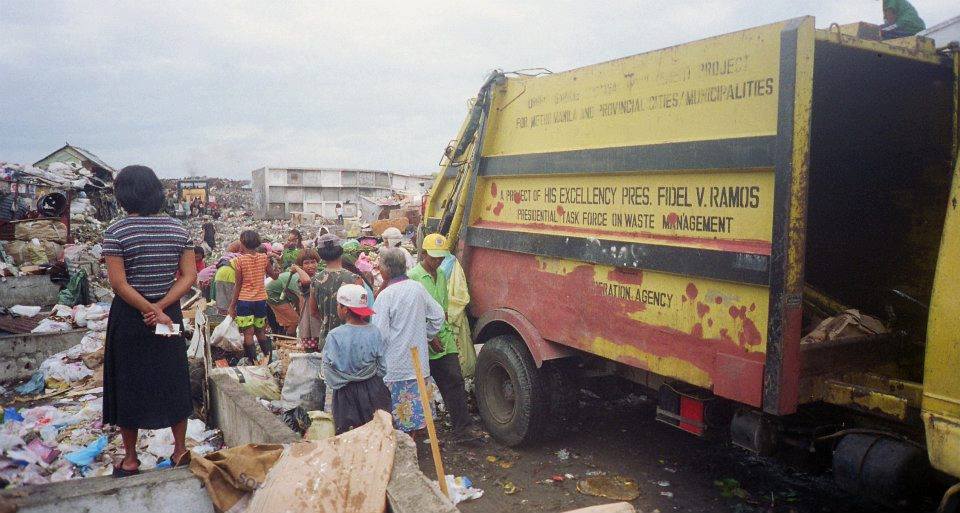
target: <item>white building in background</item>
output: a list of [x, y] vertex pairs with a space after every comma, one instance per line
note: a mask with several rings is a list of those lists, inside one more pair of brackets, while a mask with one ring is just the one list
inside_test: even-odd
[[927, 28], [918, 34], [934, 39], [936, 47], [943, 47], [952, 42], [960, 41], [960, 16], [955, 17]]
[[361, 197], [379, 198], [391, 196], [395, 191], [422, 194], [428, 191], [433, 181], [433, 176], [391, 171], [325, 168], [294, 168], [264, 167], [252, 171], [252, 193], [258, 217], [270, 219], [285, 219], [293, 212], [317, 213], [329, 219], [336, 219], [335, 207], [338, 203], [343, 206], [345, 217], [357, 217]]

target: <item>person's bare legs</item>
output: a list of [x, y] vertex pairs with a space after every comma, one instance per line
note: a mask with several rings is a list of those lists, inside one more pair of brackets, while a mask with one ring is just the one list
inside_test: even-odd
[[243, 339], [243, 343], [245, 354], [250, 361], [250, 365], [256, 365], [257, 362], [256, 357], [256, 349], [254, 345], [254, 329], [251, 327], [247, 327], [242, 330]]
[[254, 333], [262, 353], [266, 358], [268, 363], [269, 363], [272, 351], [272, 345], [270, 339], [266, 336], [265, 332], [265, 328], [261, 327], [262, 328], [254, 328]]
[[125, 452], [125, 456], [121, 461], [120, 466], [123, 470], [132, 471], [139, 469], [139, 465], [137, 453], [138, 429], [124, 428], [120, 427], [120, 432]]
[[172, 454], [171, 460], [173, 464], [177, 464], [187, 451], [185, 444], [185, 438], [187, 426], [187, 420], [184, 419], [171, 427], [174, 440], [174, 450]]

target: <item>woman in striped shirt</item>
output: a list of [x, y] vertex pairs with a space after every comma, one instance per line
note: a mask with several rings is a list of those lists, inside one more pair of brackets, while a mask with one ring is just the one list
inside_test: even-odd
[[110, 283], [116, 295], [111, 308], [105, 345], [103, 423], [119, 426], [126, 455], [114, 469], [114, 476], [122, 477], [139, 473], [137, 450], [138, 430], [171, 427], [174, 438], [173, 464], [177, 466], [189, 463], [189, 453], [185, 446], [186, 419], [193, 413], [184, 337], [156, 335], [157, 325], [172, 326], [183, 322], [179, 299], [187, 293], [196, 280], [194, 246], [181, 222], [160, 213], [164, 205], [163, 186], [151, 169], [144, 166], [127, 166], [119, 173], [114, 183], [115, 197], [128, 216], [115, 222], [105, 231], [102, 245]]

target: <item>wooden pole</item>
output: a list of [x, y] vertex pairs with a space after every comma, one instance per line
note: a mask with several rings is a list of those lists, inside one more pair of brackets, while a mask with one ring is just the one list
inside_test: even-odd
[[442, 493], [449, 498], [449, 493], [445, 478], [445, 474], [440, 452], [439, 445], [431, 409], [430, 404], [430, 399], [423, 375], [419, 358], [419, 352], [417, 347], [411, 347], [411, 353], [419, 391], [421, 403], [426, 421], [428, 434], [430, 441], [432, 455], [438, 477], [438, 483]]

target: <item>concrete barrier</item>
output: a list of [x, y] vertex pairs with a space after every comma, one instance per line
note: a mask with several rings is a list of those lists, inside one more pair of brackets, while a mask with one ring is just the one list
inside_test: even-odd
[[80, 343], [87, 330], [72, 330], [63, 332], [43, 333], [35, 333], [16, 335], [0, 336], [0, 382], [19, 380], [29, 378], [46, 358]]
[[221, 429], [227, 446], [236, 446], [249, 443], [270, 444], [280, 444], [300, 441], [301, 437], [255, 399], [244, 391], [239, 383], [226, 374], [212, 375], [209, 380], [211, 407], [211, 424]]
[[29, 276], [10, 277], [0, 280], [0, 306], [8, 308], [19, 304], [29, 306], [35, 305], [47, 306], [56, 304], [60, 290], [60, 286], [52, 283], [48, 275], [27, 275]]

